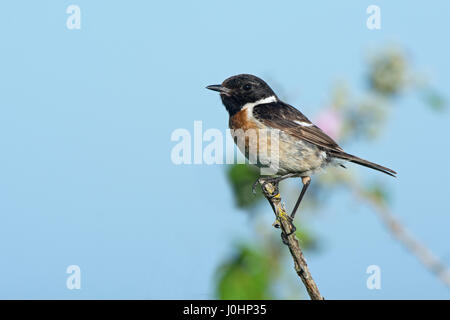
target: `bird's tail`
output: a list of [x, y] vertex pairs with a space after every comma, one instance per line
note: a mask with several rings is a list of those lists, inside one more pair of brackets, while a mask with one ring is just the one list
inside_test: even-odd
[[336, 158], [342, 159], [361, 165], [382, 172], [391, 176], [396, 177], [397, 172], [393, 170], [388, 168], [371, 162], [360, 158], [350, 154], [348, 154], [344, 152], [331, 152], [331, 155]]

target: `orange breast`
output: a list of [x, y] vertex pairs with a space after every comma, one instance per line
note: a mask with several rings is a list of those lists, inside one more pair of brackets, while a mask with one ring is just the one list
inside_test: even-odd
[[235, 142], [240, 150], [244, 153], [247, 158], [251, 155], [255, 156], [260, 153], [260, 148], [265, 148], [270, 150], [270, 135], [265, 134], [265, 139], [260, 140], [260, 126], [254, 121], [248, 118], [248, 111], [245, 109], [240, 111], [230, 118], [229, 123], [230, 129], [235, 130], [233, 137]]
[[240, 129], [244, 130], [253, 129], [258, 129], [258, 127], [256, 123], [248, 119], [247, 109], [243, 109], [230, 118], [229, 123], [230, 130], [231, 129], [235, 129], [233, 130]]

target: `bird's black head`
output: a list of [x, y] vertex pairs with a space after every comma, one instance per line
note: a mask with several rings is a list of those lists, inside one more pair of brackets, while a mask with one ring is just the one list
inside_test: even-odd
[[249, 103], [253, 103], [272, 96], [276, 98], [276, 96], [272, 89], [261, 79], [255, 76], [248, 74], [242, 74], [234, 76], [227, 79], [220, 85], [212, 85], [205, 87], [208, 89], [220, 92], [221, 99], [227, 110], [231, 116], [240, 111], [245, 104]]

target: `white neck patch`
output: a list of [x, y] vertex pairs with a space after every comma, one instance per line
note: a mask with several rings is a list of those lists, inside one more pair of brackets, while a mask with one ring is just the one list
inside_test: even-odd
[[254, 107], [261, 104], [265, 104], [275, 102], [277, 101], [277, 98], [274, 96], [269, 96], [271, 97], [264, 98], [259, 100], [255, 102], [247, 103], [243, 106], [241, 110], [242, 110], [248, 109], [250, 114], [253, 108]]

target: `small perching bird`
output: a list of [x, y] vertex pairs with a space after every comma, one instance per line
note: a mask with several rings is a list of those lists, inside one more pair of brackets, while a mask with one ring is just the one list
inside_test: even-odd
[[[277, 169], [276, 176], [268, 180], [277, 182], [290, 177], [302, 177], [303, 187], [299, 197], [290, 216], [293, 219], [300, 203], [311, 181], [310, 176], [317, 171], [330, 165], [339, 165], [343, 167], [343, 162], [348, 161], [376, 170], [395, 177], [396, 171], [368, 161], [347, 153], [331, 138], [315, 125], [297, 109], [279, 99], [271, 88], [261, 79], [255, 76], [247, 74], [240, 74], [227, 79], [220, 85], [209, 85], [207, 89], [218, 91], [223, 103], [229, 114], [229, 127], [233, 130], [241, 129], [245, 131], [252, 130], [261, 131], [261, 129], [278, 132], [277, 150], [276, 155]], [[244, 145], [237, 144], [247, 158], [257, 158], [259, 152], [261, 141], [258, 140], [257, 148], [249, 147], [250, 139], [246, 138]], [[266, 161], [260, 161], [255, 164], [261, 166], [261, 163]], [[276, 145], [269, 141], [266, 145]]]

